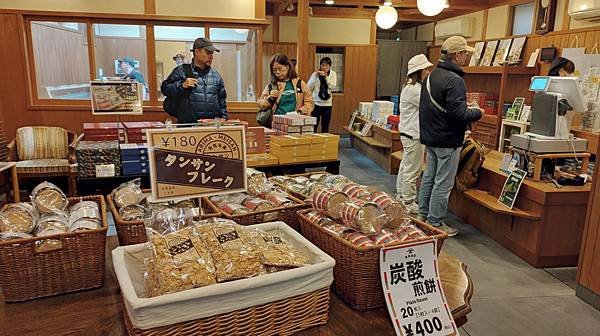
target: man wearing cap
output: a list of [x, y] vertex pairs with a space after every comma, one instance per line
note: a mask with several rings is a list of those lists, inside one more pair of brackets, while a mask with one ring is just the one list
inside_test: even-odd
[[138, 82], [144, 84], [145, 84], [145, 80], [143, 76], [135, 67], [135, 63], [134, 59], [128, 56], [120, 60], [119, 61], [119, 65], [121, 69], [125, 74], [126, 75], [122, 78], [125, 79], [133, 79]]
[[177, 66], [178, 66], [186, 62], [186, 56], [181, 53], [177, 53], [174, 57], [173, 55], [173, 60], [174, 60]]
[[420, 142], [426, 146], [427, 162], [420, 189], [419, 198], [419, 216], [426, 219], [428, 223], [441, 229], [451, 236], [458, 234], [458, 230], [447, 225], [442, 219], [446, 216], [449, 196], [454, 184], [460, 156], [460, 149], [464, 141], [465, 132], [469, 124], [480, 119], [483, 111], [478, 107], [471, 107], [467, 105], [466, 94], [466, 86], [463, 77], [465, 73], [460, 66], [465, 64], [469, 54], [474, 51], [463, 37], [453, 36], [444, 41], [441, 50], [442, 55], [437, 67], [426, 80], [421, 91], [419, 120], [420, 124]]
[[[227, 119], [226, 94], [224, 82], [220, 74], [215, 70], [211, 68], [213, 57], [213, 53], [219, 51], [210, 40], [203, 38], [199, 38], [194, 41], [192, 51], [194, 55], [190, 66], [186, 64], [180, 65], [173, 69], [170, 75], [162, 82], [161, 89], [162, 93], [169, 99], [178, 100], [176, 115], [179, 123], [195, 123], [200, 119], [209, 119], [220, 118]], [[186, 65], [190, 71], [186, 75]]]

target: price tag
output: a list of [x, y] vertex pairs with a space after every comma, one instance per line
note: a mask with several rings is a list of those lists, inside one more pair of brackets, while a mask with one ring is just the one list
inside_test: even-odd
[[114, 177], [115, 175], [115, 164], [105, 164], [101, 165], [95, 165], [96, 177]]
[[456, 325], [453, 319], [442, 288], [438, 272], [437, 252], [437, 240], [426, 241], [380, 249], [380, 268], [383, 290], [389, 312], [397, 335], [406, 336], [444, 336], [459, 335]]

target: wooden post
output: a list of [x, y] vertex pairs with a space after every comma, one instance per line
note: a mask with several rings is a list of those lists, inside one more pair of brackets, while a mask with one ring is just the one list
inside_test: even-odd
[[499, 103], [497, 115], [495, 145], [496, 149], [498, 147], [502, 122], [502, 115], [505, 97], [506, 93], [506, 89], [508, 77], [508, 73], [509, 67], [506, 62], [502, 67], [502, 72], [500, 86], [499, 99]]
[[280, 30], [279, 26], [280, 22], [280, 16], [277, 12], [276, 15], [273, 15], [272, 28], [273, 34], [272, 38], [274, 43], [278, 43], [279, 42]]
[[298, 12], [298, 28], [297, 51], [297, 71], [300, 77], [306, 80], [310, 76], [311, 66], [308, 62], [310, 49], [309, 48], [309, 43], [308, 39], [309, 35], [309, 0], [298, 0], [297, 6]]

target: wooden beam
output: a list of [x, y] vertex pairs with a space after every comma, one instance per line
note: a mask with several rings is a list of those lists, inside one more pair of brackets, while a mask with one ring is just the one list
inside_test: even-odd
[[[266, 17], [266, 1], [260, 0], [255, 0], [255, 19], [265, 19]], [[155, 0], [151, 0], [153, 1]]]
[[[564, 0], [563, 14], [562, 29], [563, 31], [571, 29], [570, 28], [571, 17], [568, 15], [569, 3], [570, 5], [570, 0]], [[558, 23], [555, 24], [555, 25], [556, 26]]]
[[280, 34], [280, 16], [278, 15], [276, 15], [274, 16], [273, 17], [272, 29], [273, 33], [273, 42], [279, 42]]
[[371, 20], [371, 31], [370, 44], [376, 44], [377, 34], [377, 25], [375, 21], [374, 16]]
[[305, 80], [309, 77], [311, 66], [309, 63], [308, 65], [309, 59], [309, 0], [298, 0], [297, 8], [298, 12], [298, 26], [297, 33], [298, 31], [297, 46], [297, 71], [299, 76]]
[[144, 14], [156, 14], [155, 0], [144, 0]]
[[146, 44], [147, 50], [148, 72], [147, 76], [148, 82], [149, 98], [153, 106], [159, 104], [157, 94], [159, 84], [160, 85], [157, 81], [156, 70], [156, 51], [154, 31], [154, 25], [146, 25]]
[[482, 33], [480, 37], [481, 40], [485, 40], [487, 36], [487, 32], [488, 20], [489, 10], [487, 9], [483, 11], [485, 12], [484, 13], [482, 25]]

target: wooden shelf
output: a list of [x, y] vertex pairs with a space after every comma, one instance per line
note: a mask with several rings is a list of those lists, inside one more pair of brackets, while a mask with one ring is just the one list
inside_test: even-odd
[[463, 192], [466, 197], [479, 204], [495, 212], [517, 217], [534, 220], [539, 220], [542, 215], [534, 213], [530, 211], [526, 211], [514, 208], [510, 209], [504, 205], [498, 202], [498, 199], [489, 193], [485, 191], [477, 189], [470, 189]]
[[351, 130], [349, 127], [345, 126], [343, 128], [351, 134], [351, 135], [360, 140], [371, 146], [386, 149], [390, 149], [393, 147], [390, 145], [379, 142], [371, 137], [367, 137], [363, 136], [358, 132]]
[[[468, 74], [487, 74], [502, 75], [503, 71], [503, 66], [491, 66], [487, 67], [483, 66], [477, 66], [475, 67], [464, 67], [463, 70]], [[530, 67], [508, 67], [508, 74], [525, 75], [534, 75], [538, 72], [536, 67], [528, 68]]]
[[[397, 134], [400, 132], [387, 129], [384, 127], [380, 125], [373, 123], [372, 126], [374, 128], [378, 128], [391, 133], [392, 134]], [[370, 121], [373, 122], [360, 116], [356, 116], [358, 117], [354, 118], [365, 123]]]

